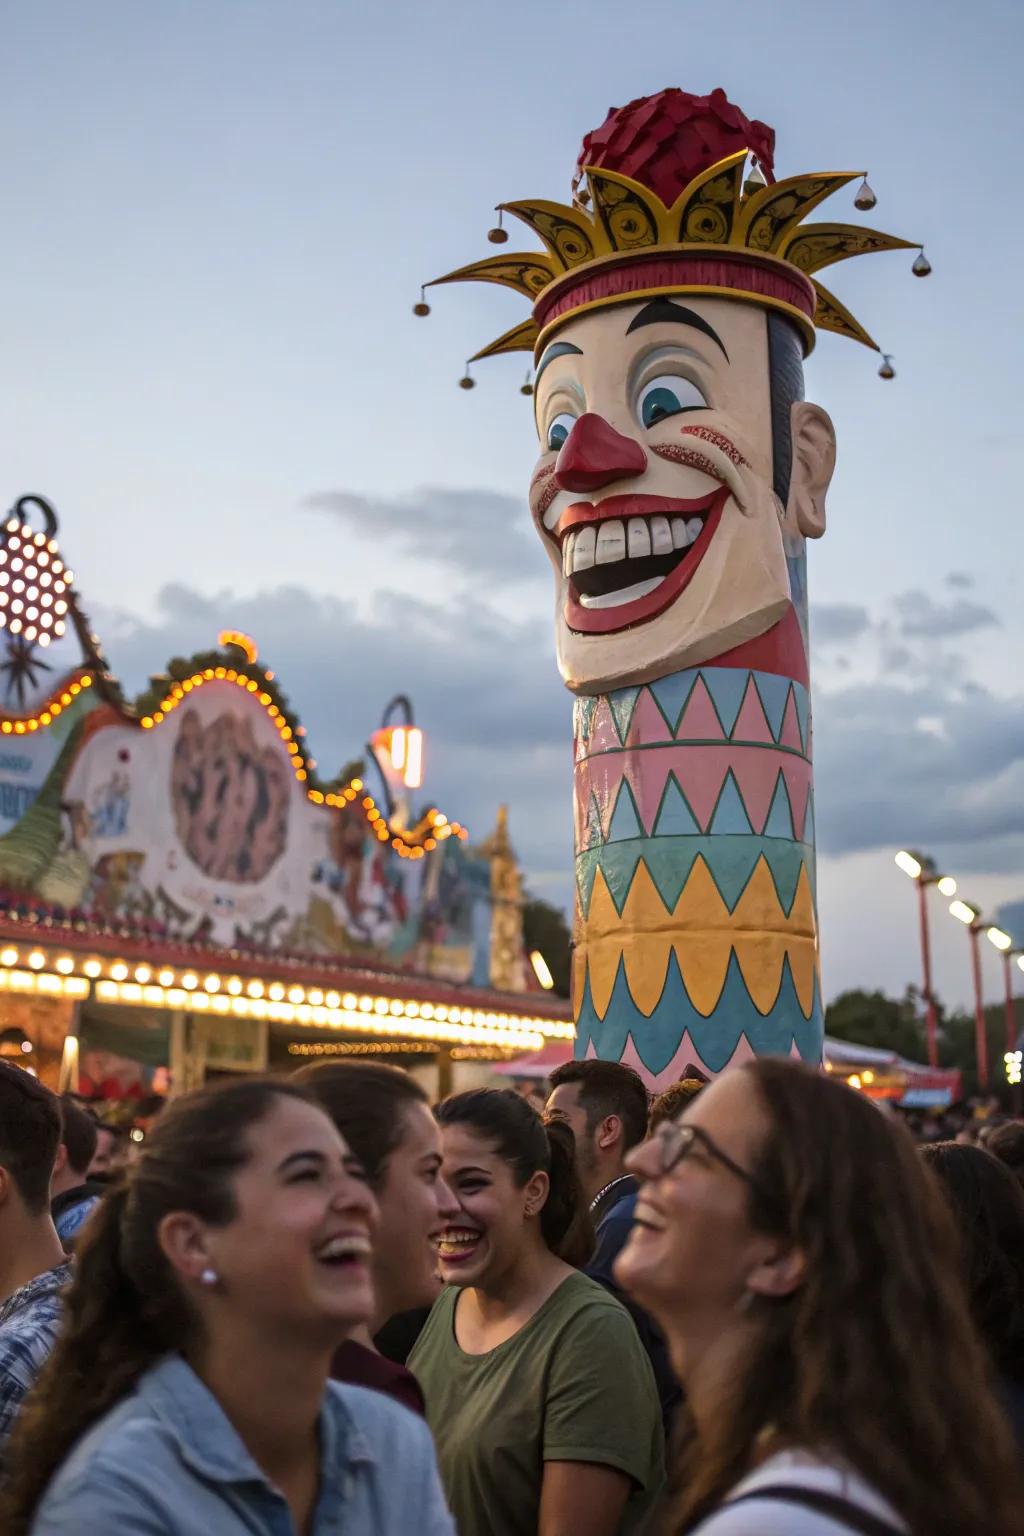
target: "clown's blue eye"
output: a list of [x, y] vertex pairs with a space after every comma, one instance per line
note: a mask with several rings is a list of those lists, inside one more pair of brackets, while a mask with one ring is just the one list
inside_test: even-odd
[[574, 425], [576, 418], [569, 413], [561, 413], [550, 424], [547, 434], [547, 449], [554, 451], [559, 450], [566, 440]]
[[707, 402], [699, 388], [690, 380], [677, 375], [658, 376], [646, 384], [640, 394], [637, 407], [639, 419], [645, 428], [651, 428], [663, 420], [684, 411], [707, 408]]

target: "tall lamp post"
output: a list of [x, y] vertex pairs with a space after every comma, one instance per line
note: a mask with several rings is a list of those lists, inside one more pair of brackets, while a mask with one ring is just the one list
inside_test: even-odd
[[1015, 959], [1020, 968], [1024, 971], [1024, 953], [1014, 945], [1010, 935], [996, 926], [990, 926], [987, 930], [987, 938], [1001, 954], [1004, 972], [1006, 1033], [1006, 1048], [1008, 1052], [1014, 1052], [1017, 1035], [1014, 1002], [1012, 964]]
[[933, 884], [937, 886], [941, 894], [948, 897], [955, 896], [957, 888], [955, 879], [947, 875], [939, 875], [932, 859], [913, 851], [901, 849], [895, 856], [895, 862], [900, 869], [916, 882], [918, 891], [923, 978], [923, 992], [926, 1008], [927, 1045], [929, 1065], [934, 1068], [938, 1066], [937, 1037], [937, 1017], [932, 985], [930, 944], [927, 909], [927, 887]]
[[980, 910], [965, 901], [958, 899], [950, 903], [949, 912], [967, 927], [970, 942], [975, 1005], [976, 1041], [976, 1056], [979, 1088], [988, 1088], [988, 1062], [987, 1039], [984, 1016], [979, 938], [983, 927]]

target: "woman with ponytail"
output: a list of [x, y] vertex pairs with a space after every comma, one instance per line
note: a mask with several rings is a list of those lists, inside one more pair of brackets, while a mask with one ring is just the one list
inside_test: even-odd
[[585, 1199], [575, 1173], [573, 1133], [563, 1122], [546, 1126], [526, 1100], [511, 1090], [474, 1090], [447, 1099], [436, 1110], [443, 1141], [442, 1175], [461, 1209], [438, 1239], [439, 1270], [446, 1284], [408, 1362], [426, 1391], [428, 1421], [435, 1435], [445, 1490], [461, 1536], [607, 1536], [640, 1531], [664, 1480], [661, 1414], [651, 1367], [628, 1312], [605, 1289], [573, 1267], [588, 1259]]
[[326, 1115], [298, 1089], [270, 1079], [251, 1079], [185, 1096], [165, 1110], [137, 1160], [108, 1195], [83, 1232], [62, 1336], [18, 1422], [7, 1465], [12, 1474], [0, 1520], [4, 1536], [104, 1536], [123, 1531], [152, 1536], [331, 1533], [453, 1536], [428, 1435], [421, 1422], [382, 1395], [328, 1381], [332, 1353], [344, 1335], [370, 1318], [374, 1305], [369, 1262], [377, 1209], [360, 1167]]

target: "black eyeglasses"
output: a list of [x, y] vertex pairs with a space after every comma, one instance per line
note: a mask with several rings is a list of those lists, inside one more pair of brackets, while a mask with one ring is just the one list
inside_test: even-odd
[[745, 1183], [764, 1201], [773, 1206], [777, 1204], [776, 1200], [754, 1175], [744, 1168], [720, 1148], [709, 1134], [700, 1127], [683, 1122], [666, 1121], [649, 1138], [658, 1147], [660, 1158], [659, 1174], [668, 1174], [686, 1158], [697, 1143], [716, 1161]]

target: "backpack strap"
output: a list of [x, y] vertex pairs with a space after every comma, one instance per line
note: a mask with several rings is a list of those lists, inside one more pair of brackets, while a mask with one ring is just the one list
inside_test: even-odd
[[802, 1506], [822, 1514], [862, 1536], [906, 1536], [905, 1532], [843, 1497], [828, 1492], [791, 1484], [779, 1484], [758, 1489], [726, 1502], [718, 1508], [723, 1512], [743, 1503], [767, 1499]]

